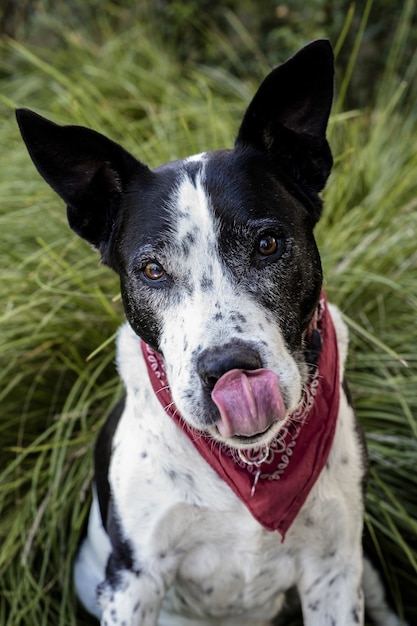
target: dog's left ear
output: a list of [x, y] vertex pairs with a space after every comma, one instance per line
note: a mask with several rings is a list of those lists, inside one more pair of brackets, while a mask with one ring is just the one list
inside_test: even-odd
[[272, 71], [262, 83], [249, 106], [242, 122], [236, 141], [236, 147], [249, 145], [267, 154], [276, 163], [279, 173], [285, 177], [290, 185], [294, 185], [317, 206], [316, 219], [320, 216], [320, 202], [317, 195], [323, 188], [330, 173], [333, 162], [330, 149], [326, 139], [326, 130], [333, 97], [334, 62], [331, 44], [326, 40], [317, 40], [302, 49], [287, 61]]

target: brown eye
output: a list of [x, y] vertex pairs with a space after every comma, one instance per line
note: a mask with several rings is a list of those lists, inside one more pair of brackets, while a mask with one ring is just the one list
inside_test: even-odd
[[258, 250], [260, 254], [265, 257], [270, 256], [276, 253], [278, 249], [278, 243], [275, 237], [271, 235], [265, 235], [260, 238], [258, 246]]
[[147, 263], [143, 270], [144, 274], [149, 280], [153, 281], [157, 281], [162, 279], [166, 275], [161, 265], [154, 261], [152, 261]]

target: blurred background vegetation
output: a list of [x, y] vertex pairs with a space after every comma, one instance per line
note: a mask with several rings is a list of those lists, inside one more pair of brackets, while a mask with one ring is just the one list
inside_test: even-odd
[[13, 112], [15, 106], [28, 106], [58, 122], [88, 125], [120, 142], [150, 166], [204, 150], [231, 146], [244, 110], [264, 74], [317, 36], [330, 38], [335, 48], [337, 69], [336, 98], [329, 130], [336, 165], [325, 193], [325, 214], [317, 230], [329, 297], [343, 309], [352, 334], [348, 369], [356, 410], [367, 435], [370, 458], [370, 475], [366, 519], [366, 546], [385, 576], [391, 600], [410, 625], [417, 623], [417, 325], [417, 97], [417, 10], [415, 0], [312, 1], [234, 0], [118, 0], [3, 0], [0, 9], [0, 366], [0, 624], [10, 626], [86, 626], [95, 622], [76, 605], [71, 580], [71, 566], [88, 509], [92, 449], [98, 429], [122, 391], [114, 367], [113, 335], [123, 318], [116, 276], [98, 265], [96, 255], [67, 229], [64, 207], [36, 173], [18, 134]]
[[[350, 106], [369, 105], [383, 75], [394, 29], [403, 15], [405, 2], [396, 0], [380, 0], [372, 2], [365, 0], [320, 0], [280, 2], [276, 0], [117, 0], [103, 2], [99, 0], [71, 0], [67, 2], [51, 0], [3, 0], [0, 15], [0, 33], [22, 41], [46, 44], [52, 48], [63, 46], [62, 25], [98, 43], [104, 42], [111, 32], [118, 32], [139, 22], [145, 25], [147, 33], [153, 32], [157, 40], [181, 63], [204, 64], [230, 71], [241, 79], [253, 77], [259, 67], [260, 57], [273, 66], [312, 39], [325, 37], [336, 43], [344, 28], [348, 27], [338, 58], [339, 69], [344, 71], [350, 59], [353, 45], [364, 18], [366, 22], [360, 42], [357, 69], [351, 79], [348, 102]], [[414, 54], [417, 43], [417, 19], [415, 15], [409, 17], [411, 34], [407, 39], [403, 60], [407, 64]]]

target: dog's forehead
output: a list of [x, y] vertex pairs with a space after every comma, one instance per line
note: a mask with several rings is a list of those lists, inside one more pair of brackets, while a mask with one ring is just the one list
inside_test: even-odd
[[[219, 221], [212, 209], [210, 185], [207, 185], [207, 167], [213, 160], [217, 165], [218, 159], [218, 152], [208, 152], [191, 156], [184, 159], [168, 163], [159, 167], [155, 171], [158, 181], [158, 186], [161, 191], [161, 201], [158, 212], [162, 229], [158, 233], [167, 237], [167, 243], [174, 245], [181, 244], [189, 249], [192, 244], [201, 246], [201, 244], [210, 245], [214, 244], [218, 236]], [[157, 239], [159, 234], [155, 233]]]
[[169, 204], [173, 222], [179, 235], [188, 233], [191, 222], [202, 232], [207, 231], [213, 232], [220, 224], [229, 223], [234, 225], [247, 223], [250, 219], [279, 218], [285, 222], [293, 212], [294, 199], [279, 182], [275, 172], [271, 172], [268, 166], [261, 161], [260, 157], [249, 152], [233, 150], [219, 150], [195, 155], [160, 168], [161, 173], [175, 172], [175, 191]]
[[206, 152], [162, 165], [154, 170], [152, 184], [140, 189], [134, 188], [127, 205], [127, 226], [123, 232], [124, 255], [126, 250], [132, 250], [138, 246], [151, 246], [172, 251], [179, 246], [188, 252], [193, 248], [199, 248], [201, 254], [219, 246], [226, 238], [231, 244], [232, 233], [246, 232], [247, 228], [269, 220], [283, 225], [283, 231], [297, 221], [294, 198], [288, 193], [268, 164], [263, 162], [259, 155], [234, 149]]

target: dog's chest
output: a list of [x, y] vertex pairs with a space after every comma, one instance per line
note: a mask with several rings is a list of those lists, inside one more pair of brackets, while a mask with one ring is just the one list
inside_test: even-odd
[[[276, 550], [272, 544], [270, 550], [265, 550], [264, 542], [252, 545], [248, 536], [245, 543], [242, 537], [236, 537], [234, 541], [227, 541], [219, 528], [219, 538], [208, 544], [204, 543], [204, 537], [192, 545], [183, 560], [177, 574], [174, 584], [170, 587], [163, 604], [163, 610], [172, 615], [190, 613], [197, 617], [209, 617], [214, 618], [231, 614], [270, 619], [277, 614], [282, 605], [284, 597], [283, 593], [288, 583], [287, 577], [294, 577], [294, 562], [286, 555], [284, 550]], [[280, 551], [280, 559], [276, 557]]]
[[262, 618], [272, 617], [279, 609], [283, 599], [277, 592], [284, 591], [295, 582], [296, 570], [293, 551], [281, 542], [278, 532], [268, 532], [262, 528], [228, 487], [196, 452], [186, 437], [149, 398], [148, 408], [155, 424], [160, 418], [164, 423], [163, 431], [158, 428], [153, 429], [148, 416], [144, 416], [150, 428], [141, 428], [141, 420], [135, 412], [135, 400], [129, 401], [116, 433], [110, 473], [111, 484], [115, 486], [116, 503], [123, 534], [133, 549], [135, 566], [139, 569], [150, 567], [165, 579], [168, 589], [162, 609], [170, 614], [190, 613], [200, 617], [247, 613], [262, 605]]

